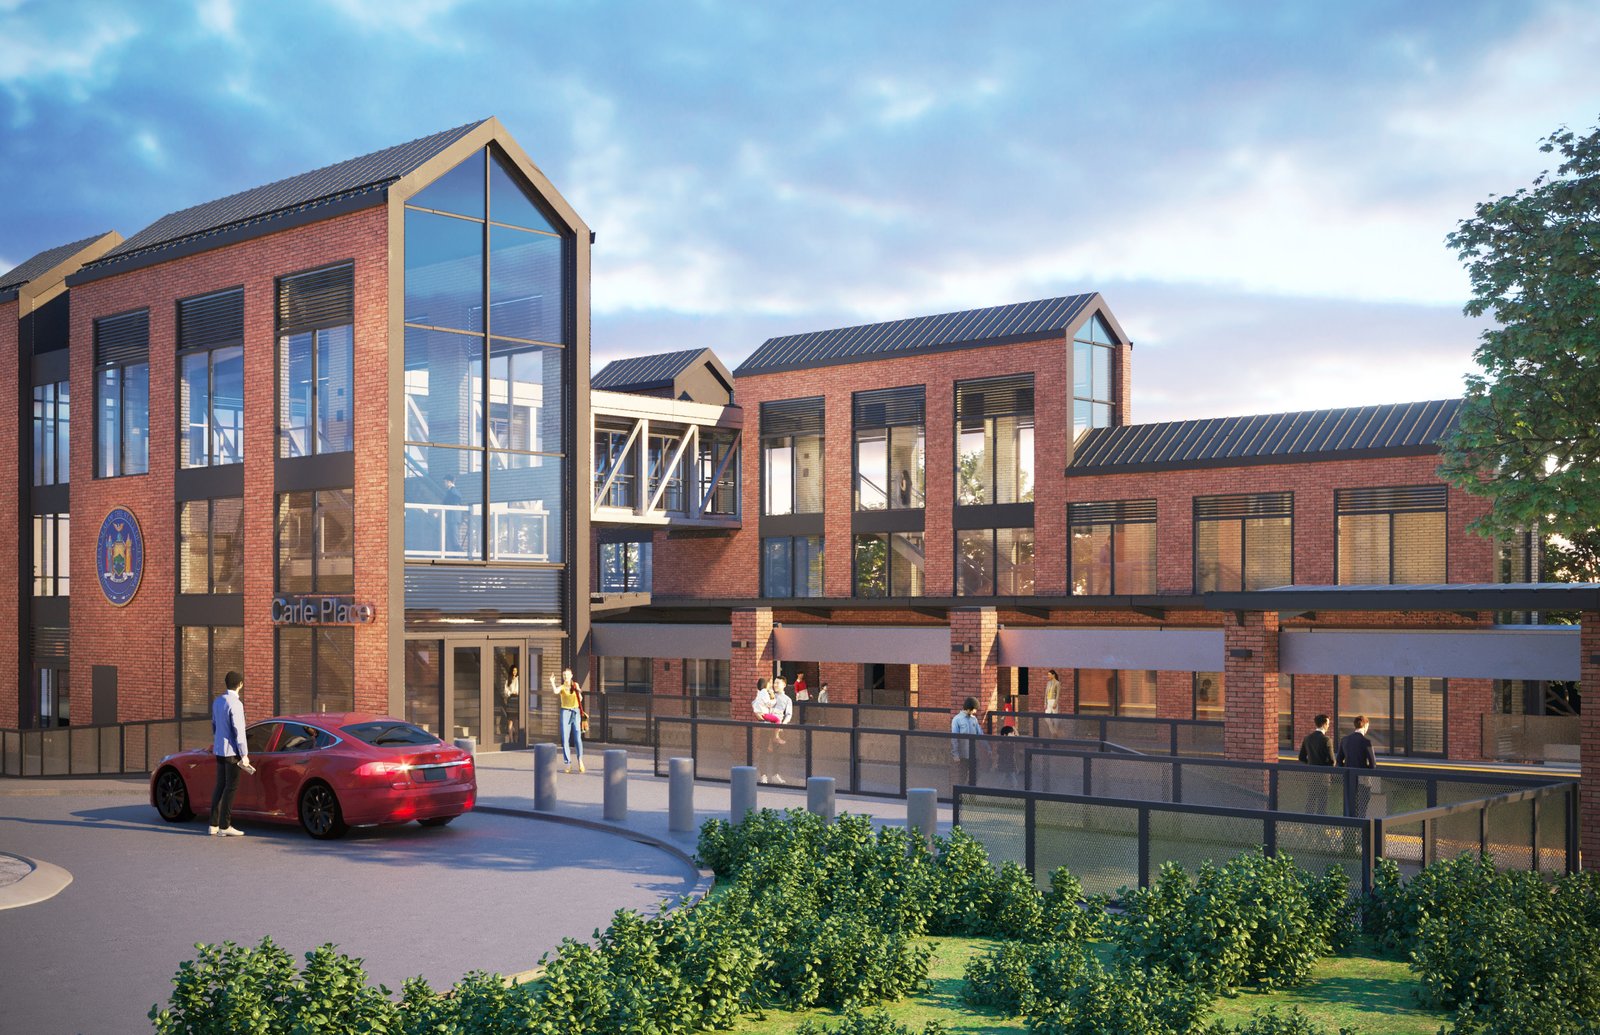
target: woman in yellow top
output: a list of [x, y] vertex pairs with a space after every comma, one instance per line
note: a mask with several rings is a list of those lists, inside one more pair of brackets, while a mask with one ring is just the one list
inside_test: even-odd
[[551, 686], [558, 699], [560, 711], [560, 726], [561, 746], [567, 774], [572, 771], [572, 757], [569, 753], [569, 736], [574, 746], [579, 773], [584, 773], [582, 734], [582, 687], [574, 680], [571, 669], [563, 669], [559, 682], [555, 675], [551, 675]]

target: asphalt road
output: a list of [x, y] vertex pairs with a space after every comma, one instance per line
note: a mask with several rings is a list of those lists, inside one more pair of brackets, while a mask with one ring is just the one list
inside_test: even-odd
[[533, 819], [472, 812], [445, 828], [404, 827], [354, 831], [338, 842], [314, 842], [297, 828], [242, 823], [244, 838], [209, 838], [202, 821], [170, 826], [140, 797], [125, 793], [11, 797], [0, 792], [0, 849], [64, 866], [74, 882], [51, 900], [0, 912], [0, 1033], [110, 1035], [150, 1031], [147, 1011], [167, 999], [172, 975], [198, 942], [256, 943], [266, 935], [297, 956], [327, 941], [364, 960], [369, 977], [397, 991], [403, 978], [423, 974], [436, 988], [449, 986], [471, 968], [511, 973], [530, 968], [565, 937], [588, 939], [621, 907], [647, 909], [692, 889], [696, 873], [667, 853], [621, 837]]

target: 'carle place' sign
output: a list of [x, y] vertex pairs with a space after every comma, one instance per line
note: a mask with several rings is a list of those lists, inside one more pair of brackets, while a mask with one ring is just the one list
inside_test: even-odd
[[372, 623], [377, 612], [372, 604], [356, 602], [352, 596], [308, 596], [280, 595], [275, 597], [272, 604], [271, 621], [276, 626], [349, 626]]

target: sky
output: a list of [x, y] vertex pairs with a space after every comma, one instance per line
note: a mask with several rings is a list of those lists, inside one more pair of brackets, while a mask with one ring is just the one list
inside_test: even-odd
[[208, 0], [203, 3], [0, 0], [0, 271], [58, 244], [114, 229], [128, 237], [166, 213], [487, 116], [497, 116], [597, 234], [592, 269], [593, 365], [623, 356], [709, 345], [732, 366], [772, 336], [1098, 290], [1134, 344], [1133, 419], [1140, 422], [1444, 398], [1459, 395], [1482, 324], [1461, 315], [1470, 285], [1444, 237], [1482, 201], [1526, 185], [1550, 163], [1537, 144], [1560, 125], [1586, 131], [1600, 119], [1600, 4], [1551, 2], [1040, 2], [477, 2], [470, 0]]

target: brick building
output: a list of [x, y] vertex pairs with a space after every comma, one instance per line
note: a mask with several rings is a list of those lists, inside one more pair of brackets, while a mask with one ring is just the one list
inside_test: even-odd
[[588, 228], [501, 125], [491, 118], [173, 213], [125, 239], [113, 233], [47, 251], [0, 278], [0, 391], [18, 403], [18, 423], [0, 422], [0, 465], [19, 472], [15, 496], [0, 493], [0, 522], [19, 546], [0, 553], [0, 615], [16, 636], [0, 638], [0, 668], [14, 688], [0, 692], [0, 727], [85, 726], [202, 716], [227, 669], [244, 671], [248, 713], [359, 709], [402, 714], [435, 730], [510, 745], [547, 721], [533, 688], [568, 662], [585, 669], [587, 626], [588, 507], [571, 486], [587, 465], [588, 426]]

